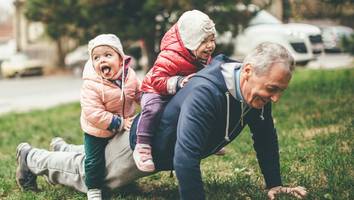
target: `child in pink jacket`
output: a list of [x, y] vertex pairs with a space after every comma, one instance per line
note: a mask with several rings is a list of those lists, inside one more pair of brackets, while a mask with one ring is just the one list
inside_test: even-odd
[[126, 130], [130, 129], [132, 118], [135, 113], [135, 102], [139, 103], [141, 94], [140, 89], [140, 83], [134, 71], [130, 68], [131, 62], [131, 58], [125, 55], [119, 38], [112, 34], [103, 34], [96, 37], [89, 42], [88, 47], [90, 58], [85, 66], [83, 74], [83, 83], [81, 91], [81, 126], [84, 132], [84, 142], [86, 158], [84, 163], [85, 167], [85, 182], [88, 189], [87, 195], [88, 199], [102, 199], [101, 191], [105, 174], [105, 148], [110, 138], [117, 134], [121, 134], [122, 130]]
[[151, 145], [154, 129], [157, 125], [161, 114], [166, 104], [175, 93], [186, 84], [190, 77], [211, 61], [211, 55], [215, 49], [215, 43], [216, 31], [214, 23], [205, 13], [197, 10], [184, 12], [179, 19], [165, 34], [161, 42], [160, 52], [153, 66], [144, 79], [142, 85], [143, 96], [141, 102], [142, 110], [140, 119], [138, 123], [137, 132], [137, 144], [134, 150], [133, 155], [136, 164], [139, 170], [146, 172], [153, 172], [155, 168], [151, 152]]

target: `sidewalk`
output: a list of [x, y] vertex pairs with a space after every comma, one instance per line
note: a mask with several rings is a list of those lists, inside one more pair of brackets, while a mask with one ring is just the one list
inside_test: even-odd
[[[70, 75], [59, 75], [61, 76], [30, 77], [15, 79], [4, 79], [0, 80], [0, 115], [10, 112], [23, 112], [35, 109], [43, 109], [48, 108], [62, 104], [74, 102], [78, 102], [80, 99], [80, 91], [82, 83], [81, 78]], [[145, 74], [142, 70], [136, 72], [140, 80], [142, 80]]]
[[51, 76], [49, 77], [32, 77], [17, 79], [5, 79], [0, 81], [0, 115], [11, 111], [20, 112], [27, 111], [33, 109], [42, 109], [51, 107], [56, 105], [78, 101], [80, 97], [80, 90], [82, 79], [71, 76]]

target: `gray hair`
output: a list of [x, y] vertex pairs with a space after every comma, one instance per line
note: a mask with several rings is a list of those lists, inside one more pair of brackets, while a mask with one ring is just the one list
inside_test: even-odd
[[253, 67], [257, 75], [261, 75], [267, 73], [273, 65], [273, 64], [278, 63], [282, 63], [284, 67], [288, 69], [291, 74], [295, 68], [295, 63], [294, 58], [290, 52], [284, 47], [281, 45], [275, 43], [269, 42], [265, 42], [255, 46], [257, 47], [250, 52], [245, 58], [243, 63], [246, 64], [251, 64]]

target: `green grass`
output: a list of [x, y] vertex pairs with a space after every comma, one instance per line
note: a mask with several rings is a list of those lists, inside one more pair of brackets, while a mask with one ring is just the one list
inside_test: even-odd
[[[273, 113], [278, 131], [280, 146], [282, 175], [284, 184], [292, 186], [299, 185], [305, 186], [309, 192], [309, 199], [354, 199], [353, 135], [354, 131], [354, 69], [329, 70], [321, 71], [299, 69], [295, 72], [292, 82], [279, 103], [274, 105]], [[15, 149], [18, 143], [26, 140], [36, 147], [47, 148], [51, 138], [58, 135], [73, 143], [82, 143], [82, 134], [79, 124], [80, 109], [79, 104], [75, 103], [43, 111], [34, 111], [20, 114], [14, 113], [0, 116], [0, 199], [85, 199], [85, 195], [65, 187], [48, 185], [41, 176], [38, 181], [42, 191], [38, 193], [28, 192], [20, 192], [15, 182]], [[248, 129], [240, 137], [227, 147], [228, 154], [223, 157], [212, 156], [202, 161], [203, 178], [208, 199], [266, 199], [266, 193], [263, 189], [263, 180], [255, 156]], [[169, 178], [169, 172], [163, 172], [142, 179], [130, 185], [120, 189], [115, 193], [113, 199], [178, 199], [178, 186], [175, 178]], [[279, 199], [294, 199], [283, 194]]]

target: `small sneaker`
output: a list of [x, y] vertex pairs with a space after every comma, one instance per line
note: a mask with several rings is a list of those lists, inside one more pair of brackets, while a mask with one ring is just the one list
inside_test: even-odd
[[23, 192], [24, 191], [28, 190], [37, 191], [38, 189], [36, 180], [37, 176], [31, 172], [27, 165], [27, 163], [26, 159], [29, 152], [32, 148], [28, 143], [22, 143], [17, 146], [16, 153], [17, 164], [18, 164], [16, 171], [16, 182]]
[[102, 200], [102, 193], [100, 189], [89, 189], [87, 193], [87, 199], [90, 200]]
[[146, 172], [152, 172], [155, 170], [155, 166], [152, 158], [151, 151], [151, 146], [147, 144], [137, 144], [135, 147], [133, 154], [133, 157], [138, 169], [141, 171]]
[[67, 144], [63, 138], [59, 137], [55, 137], [53, 138], [52, 139], [50, 145], [50, 151], [62, 151], [61, 147], [63, 147], [61, 146]]
[[226, 150], [224, 146], [223, 148], [221, 148], [217, 153], [216, 151], [215, 155], [220, 156], [224, 156], [226, 154]]

